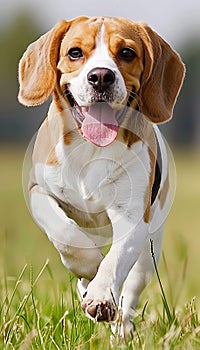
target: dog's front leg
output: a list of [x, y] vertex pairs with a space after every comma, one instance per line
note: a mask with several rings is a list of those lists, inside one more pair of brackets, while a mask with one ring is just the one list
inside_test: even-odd
[[59, 251], [63, 264], [78, 277], [90, 280], [95, 276], [99, 265], [103, 257], [99, 248], [95, 246], [94, 242], [87, 237], [87, 236], [76, 223], [76, 222], [68, 217], [59, 205], [56, 199], [47, 194], [41, 187], [36, 185], [32, 188], [30, 196], [31, 211], [36, 221], [45, 232], [56, 248]]
[[142, 218], [137, 225], [133, 223], [131, 219], [126, 215], [117, 216], [115, 211], [109, 210], [108, 213], [112, 222], [113, 228], [113, 243], [110, 250], [101, 263], [96, 276], [89, 284], [87, 289], [87, 293], [84, 300], [83, 299], [82, 307], [88, 317], [97, 321], [111, 321], [116, 319], [119, 291], [129, 272], [137, 260], [146, 241], [148, 229], [148, 225]]

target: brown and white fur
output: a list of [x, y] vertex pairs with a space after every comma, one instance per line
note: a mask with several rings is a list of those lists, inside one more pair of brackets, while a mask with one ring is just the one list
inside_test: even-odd
[[[122, 306], [122, 317], [121, 334], [127, 336], [131, 329], [135, 309], [142, 291], [151, 278], [154, 272], [150, 250], [149, 240], [153, 239], [156, 259], [159, 259], [165, 219], [169, 210], [170, 200], [167, 149], [156, 124], [168, 121], [172, 116], [173, 108], [184, 77], [184, 66], [178, 54], [157, 34], [148, 25], [121, 18], [112, 18], [100, 17], [94, 18], [80, 17], [70, 21], [62, 21], [28, 47], [19, 64], [19, 80], [20, 84], [19, 101], [26, 106], [33, 106], [44, 103], [52, 94], [52, 101], [47, 117], [39, 130], [33, 152], [33, 165], [29, 180], [30, 203], [32, 215], [59, 252], [64, 265], [79, 278], [78, 287], [84, 313], [94, 321], [110, 321], [114, 326], [118, 320], [117, 305]], [[157, 147], [161, 155], [160, 178], [156, 180]], [[104, 256], [102, 248], [108, 240], [112, 243], [109, 250]], [[156, 191], [153, 185], [158, 182]]]

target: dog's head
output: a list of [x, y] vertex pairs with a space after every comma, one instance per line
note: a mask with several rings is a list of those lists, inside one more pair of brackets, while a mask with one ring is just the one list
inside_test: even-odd
[[[119, 18], [107, 18], [103, 17], [95, 18], [80, 17], [69, 22], [61, 21], [51, 30], [29, 46], [20, 62], [19, 69], [19, 78], [20, 84], [19, 101], [24, 104], [30, 106], [41, 104], [56, 90], [67, 103], [68, 107], [73, 107], [75, 120], [82, 128], [83, 134], [93, 142], [99, 132], [109, 139], [108, 144], [115, 139], [118, 127], [122, 122], [125, 114], [126, 106], [138, 106], [140, 111], [151, 121], [155, 123], [163, 123], [171, 118], [173, 109], [184, 75], [184, 66], [176, 52], [157, 34], [145, 24], [133, 22], [127, 19]], [[91, 123], [97, 125], [91, 130]]]

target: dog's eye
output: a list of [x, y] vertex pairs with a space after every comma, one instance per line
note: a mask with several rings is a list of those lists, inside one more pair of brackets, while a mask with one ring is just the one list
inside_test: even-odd
[[77, 47], [73, 48], [71, 48], [68, 52], [68, 57], [72, 60], [77, 60], [83, 57], [83, 54], [81, 49]]
[[128, 48], [123, 48], [119, 53], [120, 58], [128, 62], [133, 60], [136, 56], [136, 55], [135, 51], [131, 48], [127, 47]]

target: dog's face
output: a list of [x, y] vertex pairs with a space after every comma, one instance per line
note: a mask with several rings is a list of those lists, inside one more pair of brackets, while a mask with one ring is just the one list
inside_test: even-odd
[[101, 135], [101, 139], [97, 140], [97, 145], [104, 146], [112, 142], [116, 137], [119, 125], [123, 122], [126, 106], [138, 106], [140, 111], [152, 122], [161, 123], [171, 118], [173, 107], [184, 76], [184, 67], [179, 57], [168, 44], [146, 25], [121, 18], [107, 18], [103, 17], [95, 18], [80, 17], [69, 22], [63, 21], [59, 23], [51, 30], [34, 43], [30, 45], [20, 62], [19, 71], [20, 88], [19, 99], [23, 104], [34, 105], [42, 103], [54, 92], [67, 102], [68, 106], [73, 108], [73, 114], [84, 136], [93, 142]]
[[108, 102], [114, 109], [116, 105], [122, 104], [125, 105], [132, 91], [137, 92], [140, 87], [140, 81], [143, 70], [143, 51], [142, 42], [136, 30], [133, 25], [128, 25], [127, 22], [121, 19], [100, 18], [98, 19], [82, 19], [78, 25], [74, 22], [66, 34], [61, 45], [59, 62], [57, 67], [61, 72], [60, 86], [63, 91], [69, 90], [77, 104], [81, 107], [87, 107], [96, 102]]
[[57, 67], [61, 74], [59, 83], [62, 93], [68, 100], [73, 110], [73, 114], [81, 129], [84, 136], [93, 143], [99, 146], [106, 146], [114, 141], [118, 132], [118, 127], [123, 121], [125, 114], [125, 106], [130, 105], [140, 87], [141, 75], [143, 71], [143, 62], [144, 58], [143, 53], [142, 42], [133, 25], [128, 25], [126, 21], [118, 19], [103, 18], [93, 19], [83, 19], [79, 21], [78, 27], [76, 22], [72, 23], [61, 44], [59, 61]]

